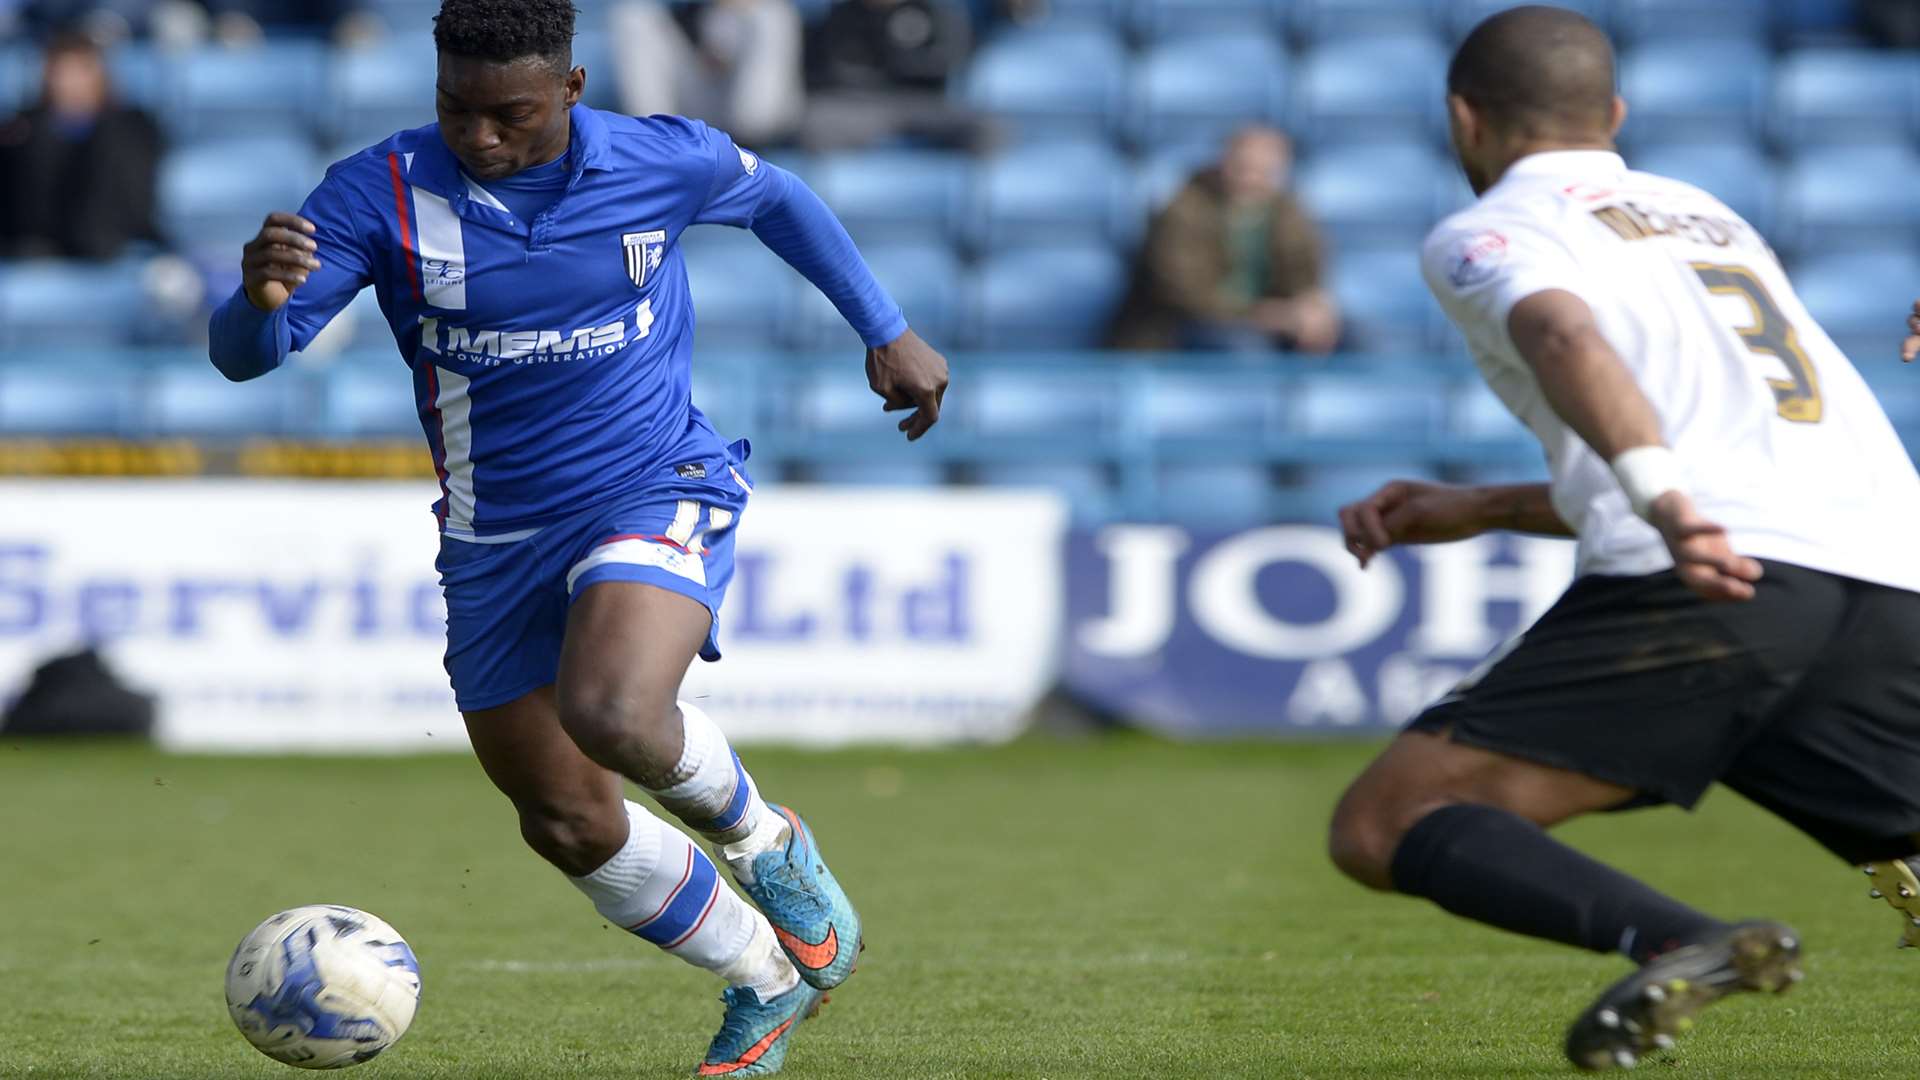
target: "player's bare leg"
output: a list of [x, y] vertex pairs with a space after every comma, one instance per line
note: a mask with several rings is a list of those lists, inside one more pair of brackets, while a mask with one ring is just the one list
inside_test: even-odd
[[741, 1075], [764, 1075], [780, 1068], [794, 1024], [818, 1010], [821, 995], [803, 982], [779, 946], [768, 920], [722, 884], [711, 861], [690, 839], [623, 797], [621, 776], [586, 757], [562, 727], [551, 686], [499, 707], [465, 714], [469, 733], [484, 771], [516, 807], [523, 837], [534, 851], [570, 877], [609, 922], [727, 980], [728, 1019], [701, 1067]]
[[708, 639], [712, 620], [706, 606], [675, 591], [638, 582], [615, 580], [590, 584], [576, 596], [570, 611], [557, 688], [561, 725], [589, 758], [634, 780], [691, 828], [715, 843], [739, 884], [767, 916], [780, 943], [808, 984], [830, 989], [849, 975], [862, 945], [859, 918], [819, 854], [808, 826], [791, 809], [767, 804], [718, 726], [696, 704], [675, 700], [686, 671]]
[[1424, 897], [1453, 913], [1500, 928], [1601, 952], [1619, 951], [1643, 967], [1608, 990], [1573, 1026], [1567, 1045], [1570, 1059], [1585, 1068], [1629, 1066], [1691, 1026], [1693, 1014], [1728, 993], [1747, 990], [1780, 991], [1798, 979], [1798, 940], [1791, 930], [1774, 922], [1730, 925], [1695, 910], [1552, 839], [1543, 829], [1574, 817], [1627, 805], [1636, 792], [1592, 777], [1455, 742], [1444, 733], [1404, 732], [1353, 784], [1337, 806], [1330, 834], [1330, 855], [1343, 872], [1370, 887]]

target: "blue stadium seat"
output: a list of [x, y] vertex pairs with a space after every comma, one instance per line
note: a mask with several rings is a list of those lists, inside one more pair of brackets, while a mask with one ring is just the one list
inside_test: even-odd
[[1825, 147], [1807, 151], [1786, 171], [1781, 210], [1782, 238], [1789, 249], [1803, 255], [1861, 247], [1890, 247], [1913, 243], [1920, 230], [1920, 154], [1905, 146], [1880, 145], [1861, 147]]
[[435, 120], [435, 66], [426, 59], [434, 54], [430, 35], [412, 32], [371, 45], [340, 50], [333, 54], [326, 119], [329, 132], [341, 143], [354, 143], [352, 151], [376, 143], [392, 132], [421, 126]]
[[317, 433], [324, 411], [309, 374], [293, 368], [238, 384], [228, 381], [205, 362], [170, 365], [151, 373], [146, 381], [146, 429], [158, 436], [241, 437], [255, 435], [296, 435]]
[[157, 114], [172, 104], [167, 95], [172, 68], [168, 62], [169, 54], [146, 42], [133, 41], [116, 44], [107, 54], [108, 68], [115, 95], [122, 101], [139, 106]]
[[1910, 449], [1920, 445], [1920, 374], [1908, 366], [1887, 363], [1892, 347], [1883, 344], [1881, 349], [1862, 352], [1855, 355], [1879, 404]]
[[1296, 188], [1309, 214], [1332, 239], [1336, 250], [1351, 244], [1417, 247], [1439, 212], [1442, 180], [1458, 171], [1425, 142], [1329, 147], [1313, 155], [1299, 171]]
[[1004, 250], [1011, 247], [1114, 240], [1137, 214], [1127, 214], [1130, 175], [1108, 142], [1034, 143], [1016, 148], [985, 163], [979, 171], [972, 214], [972, 246], [978, 250]]
[[0, 263], [0, 346], [13, 348], [126, 344], [139, 337], [146, 307], [139, 265], [133, 261], [99, 264], [47, 260], [43, 261]]
[[1209, 140], [1157, 148], [1155, 152], [1141, 161], [1135, 168], [1132, 202], [1142, 215], [1150, 214], [1165, 206], [1197, 172], [1217, 163], [1224, 148], [1218, 140]]
[[1159, 514], [1165, 520], [1214, 528], [1228, 528], [1267, 522], [1272, 518], [1276, 497], [1276, 482], [1270, 469], [1263, 464], [1231, 462], [1215, 463], [1185, 462], [1160, 466], [1156, 475]]
[[1920, 255], [1910, 249], [1830, 254], [1796, 264], [1792, 276], [1795, 290], [1811, 315], [1864, 372], [1892, 364], [1903, 332], [1904, 317], [1910, 310], [1920, 276]]
[[[1440, 0], [1448, 6], [1447, 18], [1453, 38], [1457, 40], [1463, 38], [1484, 19], [1499, 11], [1518, 6], [1531, 0]], [[1552, 0], [1553, 6], [1575, 10], [1604, 24], [1604, 0]]]
[[1437, 29], [1444, 7], [1444, 0], [1296, 0], [1291, 5], [1293, 26], [1298, 35], [1310, 42], [1324, 41], [1341, 36], [1368, 34], [1415, 32]]
[[325, 430], [327, 434], [354, 437], [387, 436], [412, 436], [421, 431], [412, 373], [397, 356], [370, 352], [330, 365], [325, 372]]
[[1754, 143], [1739, 141], [1662, 145], [1630, 154], [1628, 160], [1634, 168], [1690, 183], [1713, 194], [1771, 240], [1775, 229], [1779, 189], [1775, 168]]
[[769, 251], [734, 245], [704, 246], [683, 251], [695, 313], [696, 346], [759, 349], [775, 348], [791, 317], [799, 276]]
[[1195, 440], [1209, 445], [1230, 443], [1248, 451], [1256, 449], [1263, 439], [1278, 433], [1285, 425], [1291, 382], [1265, 366], [1241, 372], [1206, 371], [1186, 372], [1176, 367], [1149, 370], [1137, 396], [1140, 426], [1149, 437], [1163, 443], [1169, 440]]
[[[968, 430], [986, 437], [983, 451], [991, 455], [993, 444], [1009, 438], [1037, 439], [1055, 443], [1065, 457], [1081, 458], [1117, 434], [1123, 422], [1127, 400], [1116, 380], [1094, 377], [1077, 368], [1023, 370], [998, 366], [963, 372], [968, 388], [964, 401], [950, 398], [948, 407], [956, 407]], [[1030, 459], [1032, 442], [1024, 440], [1015, 452], [1022, 461]]]
[[970, 65], [961, 90], [965, 100], [975, 108], [1013, 122], [1022, 135], [1051, 134], [1061, 130], [1111, 129], [1123, 106], [1128, 59], [1124, 44], [1113, 28], [1096, 25], [1045, 26], [1002, 34], [986, 44]]
[[184, 138], [306, 135], [318, 118], [328, 92], [323, 44], [293, 40], [270, 40], [248, 48], [207, 47], [171, 59], [166, 69], [165, 100], [161, 118]]
[[1722, 37], [1764, 42], [1771, 31], [1771, 5], [1769, 0], [1612, 0], [1611, 24], [1616, 38], [1623, 41], [1636, 41], [1644, 39]]
[[945, 482], [945, 468], [938, 463], [921, 460], [893, 460], [819, 461], [807, 468], [808, 480], [819, 484], [853, 486], [921, 487], [939, 486]]
[[998, 487], [1045, 488], [1061, 495], [1069, 501], [1075, 521], [1082, 523], [1097, 522], [1117, 517], [1117, 495], [1107, 467], [1097, 461], [1081, 462], [1018, 462], [985, 464], [974, 471], [974, 479], [980, 484]]
[[[954, 339], [963, 309], [957, 294], [964, 272], [949, 246], [886, 244], [863, 248], [864, 255], [877, 280], [900, 305], [914, 330], [938, 348], [945, 348]], [[799, 286], [799, 300], [787, 341], [797, 348], [851, 351], [862, 347], [855, 332], [826, 297], [809, 284]]]
[[1630, 51], [1620, 64], [1621, 91], [1630, 109], [1622, 137], [1639, 146], [1656, 141], [1726, 140], [1738, 137], [1762, 139], [1771, 88], [1772, 53], [1758, 42], [1735, 38], [1724, 40], [1657, 40]]
[[1479, 464], [1510, 462], [1514, 460], [1538, 462], [1541, 452], [1531, 433], [1480, 378], [1461, 380], [1451, 390], [1448, 408], [1448, 438], [1443, 449], [1447, 455]]
[[1448, 338], [1444, 317], [1426, 285], [1420, 270], [1418, 251], [1407, 249], [1383, 251], [1355, 251], [1341, 254], [1334, 260], [1330, 286], [1342, 311], [1347, 347], [1362, 351], [1403, 353], [1444, 346]]
[[1920, 115], [1920, 56], [1910, 52], [1884, 52], [1870, 49], [1822, 48], [1789, 52], [1777, 67], [1775, 108], [1776, 136], [1785, 145], [1871, 141], [1909, 138]]
[[13, 365], [0, 367], [0, 432], [16, 435], [120, 435], [130, 431], [138, 415], [139, 386], [125, 364], [92, 362], [63, 357], [58, 365]]
[[883, 412], [883, 403], [854, 368], [835, 371], [830, 369], [802, 372], [787, 383], [783, 400], [773, 403], [798, 429], [810, 434], [859, 434], [882, 435], [891, 432], [898, 419]]
[[979, 265], [972, 334], [965, 336], [978, 347], [1015, 349], [1090, 348], [1100, 343], [1124, 291], [1126, 271], [1118, 256], [1105, 245], [1080, 248], [1038, 249], [993, 253]]
[[1133, 9], [1135, 31], [1145, 41], [1164, 41], [1177, 36], [1220, 33], [1263, 35], [1271, 33], [1276, 7], [1268, 0], [1137, 0]]
[[1306, 377], [1293, 393], [1293, 429], [1296, 434], [1310, 440], [1392, 448], [1403, 454], [1406, 444], [1423, 447], [1441, 435], [1449, 402], [1446, 385], [1434, 379], [1404, 378], [1390, 381], [1370, 377], [1326, 374]]
[[1135, 68], [1131, 127], [1135, 138], [1150, 146], [1174, 139], [1185, 141], [1221, 138], [1238, 128], [1254, 122], [1279, 122], [1285, 115], [1288, 63], [1286, 54], [1271, 37], [1241, 34], [1208, 34], [1174, 39], [1149, 48]]
[[7, 116], [31, 103], [38, 96], [42, 67], [42, 61], [38, 50], [27, 43], [0, 43], [0, 116]]
[[932, 151], [863, 151], [825, 156], [811, 165], [807, 173], [809, 183], [861, 240], [876, 240], [899, 234], [922, 236], [930, 226], [949, 236], [958, 235], [973, 164], [964, 154]]
[[1448, 58], [1436, 39], [1422, 34], [1396, 34], [1332, 40], [1308, 53], [1296, 88], [1295, 126], [1309, 142], [1432, 139], [1444, 128], [1444, 75]]
[[1276, 493], [1277, 508], [1284, 521], [1330, 525], [1337, 523], [1339, 507], [1368, 496], [1385, 484], [1397, 480], [1432, 480], [1437, 478], [1434, 469], [1425, 461], [1408, 460], [1377, 463], [1329, 463], [1316, 465], [1306, 470], [1299, 485]]
[[441, 0], [372, 0], [365, 6], [381, 19], [394, 34], [399, 35], [424, 31], [430, 32], [441, 5]]
[[259, 136], [203, 143], [176, 150], [163, 161], [158, 181], [162, 225], [177, 246], [187, 250], [219, 249], [228, 255], [255, 235], [269, 210], [297, 210], [322, 173], [306, 141], [284, 133], [277, 136]]

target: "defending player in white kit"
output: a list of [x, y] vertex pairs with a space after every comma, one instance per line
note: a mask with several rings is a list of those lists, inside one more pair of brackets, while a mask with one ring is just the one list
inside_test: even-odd
[[1611, 44], [1589, 20], [1560, 8], [1520, 7], [1489, 18], [1462, 43], [1448, 76], [1454, 147], [1481, 201], [1436, 228], [1423, 253], [1427, 279], [1494, 390], [1543, 443], [1552, 483], [1471, 489], [1398, 482], [1341, 511], [1348, 546], [1362, 563], [1393, 543], [1446, 541], [1502, 528], [1579, 538], [1577, 581], [1545, 616], [1424, 713], [1355, 781], [1336, 810], [1329, 845], [1336, 865], [1363, 884], [1430, 899], [1450, 912], [1516, 932], [1629, 957], [1640, 968], [1605, 991], [1568, 1031], [1567, 1054], [1581, 1068], [1629, 1066], [1689, 1028], [1698, 1010], [1732, 991], [1785, 989], [1800, 978], [1798, 934], [1777, 921], [1724, 922], [1554, 841], [1543, 829], [1580, 814], [1667, 803], [1690, 807], [1716, 782], [1742, 793], [1873, 875], [1905, 924], [1904, 944], [1920, 944], [1920, 599], [1920, 476], [1860, 375], [1807, 314], [1763, 238], [1706, 191], [1628, 168], [1611, 145], [1626, 110], [1615, 94]]

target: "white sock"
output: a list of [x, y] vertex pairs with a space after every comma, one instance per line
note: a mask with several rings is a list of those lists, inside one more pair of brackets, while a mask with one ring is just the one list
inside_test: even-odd
[[752, 833], [740, 840], [720, 848], [721, 857], [743, 885], [751, 885], [755, 879], [753, 863], [758, 854], [785, 846], [791, 827], [782, 815], [771, 812], [763, 813]]
[[684, 742], [681, 758], [662, 789], [648, 789], [663, 807], [680, 818], [685, 824], [717, 844], [732, 844], [752, 836], [763, 819], [773, 816], [718, 726], [697, 706], [684, 701], [678, 703], [682, 718]]
[[692, 840], [633, 803], [628, 801], [629, 835], [622, 848], [588, 876], [569, 879], [591, 899], [604, 919], [694, 965], [722, 975], [732, 985], [752, 985], [764, 1000], [789, 990], [799, 975], [778, 947], [766, 919], [722, 882], [712, 861]]

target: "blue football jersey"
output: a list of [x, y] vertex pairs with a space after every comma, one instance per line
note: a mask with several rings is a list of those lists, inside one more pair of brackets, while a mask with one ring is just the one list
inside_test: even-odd
[[775, 171], [704, 123], [673, 117], [633, 118], [575, 107], [565, 194], [532, 221], [523, 221], [462, 171], [434, 125], [406, 131], [334, 165], [300, 211], [315, 225], [320, 268], [294, 293], [285, 310], [294, 350], [302, 348], [364, 287], [371, 284], [414, 379], [416, 401], [443, 491], [435, 509], [447, 533], [495, 536], [537, 528], [593, 502], [637, 490], [674, 463], [715, 459], [725, 445], [690, 398], [690, 372], [694, 317], [678, 238], [694, 223], [749, 225]]

